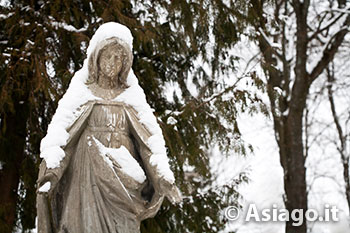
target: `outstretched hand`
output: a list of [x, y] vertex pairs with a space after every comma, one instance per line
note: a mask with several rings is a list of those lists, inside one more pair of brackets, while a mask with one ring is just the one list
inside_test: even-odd
[[172, 184], [165, 180], [161, 180], [160, 185], [161, 191], [169, 201], [173, 204], [177, 204], [181, 202], [182, 202], [182, 196], [179, 190], [176, 186], [175, 184]]

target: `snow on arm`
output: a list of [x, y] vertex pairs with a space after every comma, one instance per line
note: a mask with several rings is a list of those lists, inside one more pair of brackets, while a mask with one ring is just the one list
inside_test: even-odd
[[51, 187], [51, 183], [50, 182], [46, 182], [45, 184], [40, 187], [38, 191], [44, 193], [44, 192], [48, 192], [49, 191]]
[[40, 148], [41, 152], [40, 157], [45, 159], [47, 168], [54, 168], [59, 167], [60, 161], [64, 158], [65, 154], [64, 150], [62, 149], [66, 144], [69, 137], [67, 130], [74, 122], [79, 116], [80, 109], [81, 105], [82, 105], [90, 100], [97, 99], [91, 93], [87, 87], [84, 83], [85, 79], [87, 76], [87, 61], [85, 60], [83, 68], [77, 72], [75, 74], [66, 93], [60, 101], [59, 101], [57, 109], [48, 128], [47, 135], [42, 139]]

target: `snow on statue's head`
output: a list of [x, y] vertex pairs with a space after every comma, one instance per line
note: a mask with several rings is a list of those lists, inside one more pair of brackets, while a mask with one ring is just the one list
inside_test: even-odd
[[133, 38], [131, 33], [129, 29], [125, 26], [121, 24], [113, 22], [109, 22], [102, 25], [98, 28], [93, 36], [90, 41], [89, 46], [87, 50], [87, 54], [88, 58], [96, 47], [98, 43], [99, 43], [104, 40], [109, 38], [116, 37], [124, 41], [129, 45], [131, 50], [132, 50], [133, 46], [132, 47]]
[[121, 86], [125, 87], [127, 86], [126, 81], [132, 65], [133, 56], [132, 55], [132, 36], [130, 30], [124, 26], [118, 23], [110, 22], [100, 26], [91, 40], [87, 51], [88, 59], [88, 71], [89, 73], [87, 81], [86, 79], [86, 84], [91, 84], [98, 81], [100, 68], [101, 54], [105, 51], [112, 51], [116, 53], [122, 60], [122, 65], [121, 70], [118, 76], [118, 81]]

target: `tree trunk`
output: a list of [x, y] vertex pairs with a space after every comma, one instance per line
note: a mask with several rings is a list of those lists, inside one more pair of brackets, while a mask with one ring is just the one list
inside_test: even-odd
[[[276, 135], [276, 139], [279, 147], [280, 161], [284, 171], [284, 185], [285, 195], [284, 199], [286, 208], [289, 212], [291, 214], [293, 210], [302, 209], [304, 214], [307, 209], [306, 173], [305, 162], [304, 147], [302, 139], [303, 126], [302, 122], [303, 116], [303, 111], [305, 107], [308, 90], [307, 78], [297, 78], [297, 79], [293, 87], [300, 86], [292, 89], [292, 99], [285, 110], [290, 109], [287, 116], [276, 114], [275, 111], [281, 110], [281, 106], [285, 107], [283, 102], [283, 104], [276, 105], [274, 91], [272, 86], [268, 88], [268, 92], [273, 112], [274, 128]], [[286, 223], [286, 233], [307, 233], [307, 226], [304, 220], [299, 227], [297, 223], [291, 220]], [[276, 73], [270, 72], [270, 78], [268, 83], [273, 82], [273, 79], [278, 77]]]
[[[285, 206], [289, 213], [296, 209], [301, 209], [304, 213], [307, 209], [306, 173], [305, 162], [304, 147], [302, 139], [303, 127], [303, 113], [305, 106], [309, 88], [306, 73], [302, 74], [296, 79], [291, 95], [292, 95], [291, 101], [287, 105], [283, 98], [279, 100], [279, 104], [276, 104], [276, 96], [274, 90], [274, 85], [276, 80], [286, 79], [286, 77], [281, 78], [282, 74], [273, 70], [269, 70], [268, 93], [273, 114], [274, 128], [277, 142], [279, 147], [280, 161], [284, 171]], [[307, 233], [307, 228], [306, 223], [304, 220], [300, 226], [298, 226], [292, 220], [286, 223], [286, 233]], [[289, 110], [287, 117], [280, 113], [284, 112]], [[298, 73], [296, 69], [294, 73]]]
[[[265, 62], [264, 66], [268, 73], [267, 91], [269, 96], [274, 123], [274, 129], [279, 149], [280, 157], [280, 161], [284, 171], [285, 206], [289, 213], [296, 209], [301, 209], [305, 213], [307, 208], [306, 174], [304, 148], [302, 139], [303, 127], [303, 113], [305, 106], [310, 84], [306, 70], [307, 47], [306, 24], [305, 12], [299, 12], [301, 15], [298, 24], [297, 56], [295, 70], [294, 68], [295, 78], [292, 90], [289, 90], [290, 76], [290, 70], [286, 60], [283, 60], [284, 67], [283, 71], [278, 70], [273, 67], [274, 61], [274, 51], [262, 36], [259, 41], [259, 46], [263, 54]], [[286, 223], [286, 233], [307, 233], [307, 226], [305, 221], [298, 227], [292, 220]], [[291, 97], [291, 101], [287, 101], [287, 96], [276, 97], [274, 88], [280, 88], [286, 93], [290, 93]], [[287, 111], [288, 115], [284, 115]]]
[[[305, 161], [302, 139], [302, 112], [290, 112], [283, 127], [284, 141], [280, 145], [280, 149], [284, 151], [284, 153], [280, 153], [281, 161], [284, 161], [283, 167], [285, 172], [284, 181], [284, 187], [286, 196], [285, 201], [285, 206], [291, 214], [293, 210], [302, 209], [304, 214], [306, 212], [307, 208], [306, 174]], [[305, 219], [301, 217], [303, 220], [302, 225], [298, 226], [291, 220], [286, 223], [286, 233], [307, 233], [307, 227]]]
[[11, 233], [14, 225], [15, 224], [16, 214], [17, 190], [19, 182], [19, 176], [18, 172], [16, 168], [12, 166], [6, 166], [2, 171], [1, 169], [0, 178], [1, 187], [0, 198], [0, 232], [7, 233]]
[[16, 104], [16, 113], [12, 114], [11, 113], [7, 114], [5, 119], [2, 120], [2, 129], [3, 131], [1, 135], [0, 146], [0, 158], [2, 158], [3, 168], [0, 172], [0, 182], [1, 186], [0, 199], [0, 232], [5, 233], [11, 233], [16, 222], [16, 210], [18, 195], [18, 188], [20, 180], [20, 173], [22, 162], [24, 158], [24, 150], [26, 134], [26, 121], [28, 114], [27, 106], [23, 104]]

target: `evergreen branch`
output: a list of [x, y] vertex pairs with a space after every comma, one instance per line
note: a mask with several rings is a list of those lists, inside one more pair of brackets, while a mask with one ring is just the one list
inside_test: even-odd
[[221, 92], [215, 95], [214, 95], [208, 99], [199, 104], [200, 105], [195, 106], [196, 110], [197, 109], [201, 107], [206, 104], [207, 104], [213, 100], [218, 98], [222, 96], [235, 88], [236, 88], [238, 83], [244, 78], [245, 78], [245, 75], [242, 75], [242, 76], [238, 78], [234, 84], [226, 88]]

